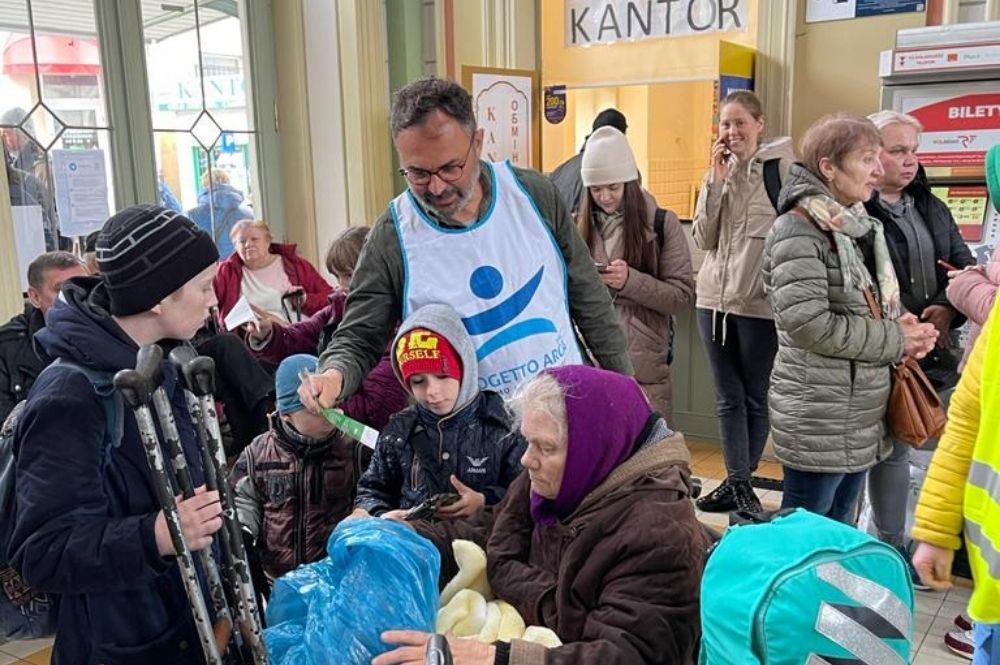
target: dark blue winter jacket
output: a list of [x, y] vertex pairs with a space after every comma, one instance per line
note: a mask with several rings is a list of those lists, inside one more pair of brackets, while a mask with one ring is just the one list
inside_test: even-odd
[[[80, 373], [56, 367], [45, 372], [32, 388], [15, 439], [17, 447], [15, 529], [11, 544], [11, 562], [33, 588], [61, 596], [52, 664], [183, 665], [203, 662], [187, 599], [175, 559], [160, 557], [154, 538], [154, 523], [159, 507], [133, 413], [119, 402], [117, 409], [123, 414], [122, 435], [106, 459], [103, 454], [107, 413], [90, 380]], [[135, 365], [137, 346], [106, 313], [107, 299], [98, 277], [72, 279], [63, 288], [64, 297], [49, 312], [46, 326], [35, 338], [46, 354], [109, 374]], [[164, 366], [165, 383], [196, 484], [202, 483], [202, 471], [180, 385], [170, 367]]]
[[219, 251], [220, 259], [224, 259], [233, 253], [234, 248], [230, 235], [233, 225], [241, 220], [254, 218], [254, 210], [244, 203], [244, 194], [230, 185], [220, 183], [212, 185], [212, 191], [205, 189], [199, 194], [198, 205], [190, 209], [186, 216], [200, 228], [210, 234], [214, 240]]

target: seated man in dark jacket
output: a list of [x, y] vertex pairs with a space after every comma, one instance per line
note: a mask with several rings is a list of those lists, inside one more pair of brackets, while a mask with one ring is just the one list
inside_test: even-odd
[[68, 252], [56, 251], [40, 255], [29, 265], [27, 273], [28, 285], [28, 302], [23, 313], [15, 317], [0, 328], [0, 424], [4, 421], [16, 404], [25, 398], [38, 375], [49, 363], [36, 346], [33, 336], [45, 326], [45, 316], [57, 298], [62, 284], [66, 279], [89, 274], [81, 259]]
[[[133, 413], [117, 400], [110, 410], [90, 375], [112, 376], [119, 370], [135, 367], [139, 346], [165, 340], [189, 340], [204, 322], [216, 300], [212, 284], [218, 253], [210, 237], [181, 215], [156, 206], [132, 206], [107, 220], [96, 245], [101, 277], [78, 277], [67, 282], [35, 340], [48, 356], [65, 361], [46, 370], [32, 388], [16, 431], [16, 511], [10, 547], [11, 564], [34, 590], [60, 595], [52, 664], [89, 663], [164, 665], [192, 665], [205, 663], [178, 563]], [[191, 550], [204, 549], [222, 524], [218, 493], [202, 491], [177, 503], [182, 531]], [[163, 363], [164, 384], [195, 486], [204, 482], [201, 461], [181, 385], [171, 364]], [[117, 413], [117, 425], [109, 438], [110, 413]]]

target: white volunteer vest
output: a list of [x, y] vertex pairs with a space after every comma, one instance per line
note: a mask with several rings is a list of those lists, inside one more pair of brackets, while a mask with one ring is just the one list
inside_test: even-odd
[[397, 197], [389, 206], [400, 240], [404, 266], [403, 317], [425, 304], [446, 303], [459, 312], [476, 348], [480, 388], [508, 394], [521, 382], [548, 367], [583, 363], [568, 310], [568, 271], [561, 251], [534, 203], [515, 176], [509, 162], [485, 164], [492, 183], [492, 201], [483, 218], [470, 227], [459, 229], [442, 227], [429, 218], [408, 190]]

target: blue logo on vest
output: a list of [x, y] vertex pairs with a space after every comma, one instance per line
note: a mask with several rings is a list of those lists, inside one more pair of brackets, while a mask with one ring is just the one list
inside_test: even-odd
[[[548, 333], [556, 333], [557, 329], [551, 320], [542, 318], [529, 319], [500, 330], [520, 315], [531, 302], [541, 282], [544, 270], [543, 265], [529, 281], [506, 299], [491, 308], [469, 317], [464, 317], [462, 321], [470, 335], [475, 336], [501, 330], [497, 334], [486, 340], [478, 349], [476, 355], [477, 361], [481, 361], [494, 352], [517, 341], [531, 336]], [[504, 282], [503, 277], [498, 269], [490, 265], [485, 265], [475, 269], [470, 278], [470, 288], [473, 294], [484, 301], [497, 297], [503, 289]]]

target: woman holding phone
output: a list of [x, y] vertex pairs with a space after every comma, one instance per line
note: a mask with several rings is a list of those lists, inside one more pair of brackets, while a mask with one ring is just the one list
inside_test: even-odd
[[614, 127], [606, 126], [597, 129], [588, 139], [582, 160], [581, 175], [584, 187], [577, 213], [578, 228], [591, 253], [600, 277], [611, 291], [637, 380], [656, 411], [672, 424], [672, 389], [668, 353], [672, 322], [671, 315], [690, 306], [695, 291], [690, 251], [678, 218], [673, 212], [659, 209], [655, 200], [639, 183], [639, 172], [626, 136]]
[[795, 157], [791, 140], [786, 137], [762, 144], [765, 123], [760, 101], [751, 91], [730, 92], [720, 103], [719, 138], [712, 146], [711, 165], [701, 185], [693, 228], [695, 246], [707, 252], [697, 278], [697, 322], [713, 372], [727, 477], [715, 490], [697, 501], [700, 510], [711, 512], [738, 510], [760, 511], [761, 507], [749, 481], [759, 462], [769, 433], [767, 394], [777, 340], [771, 308], [764, 294], [761, 271], [764, 241], [776, 217], [776, 192]]

